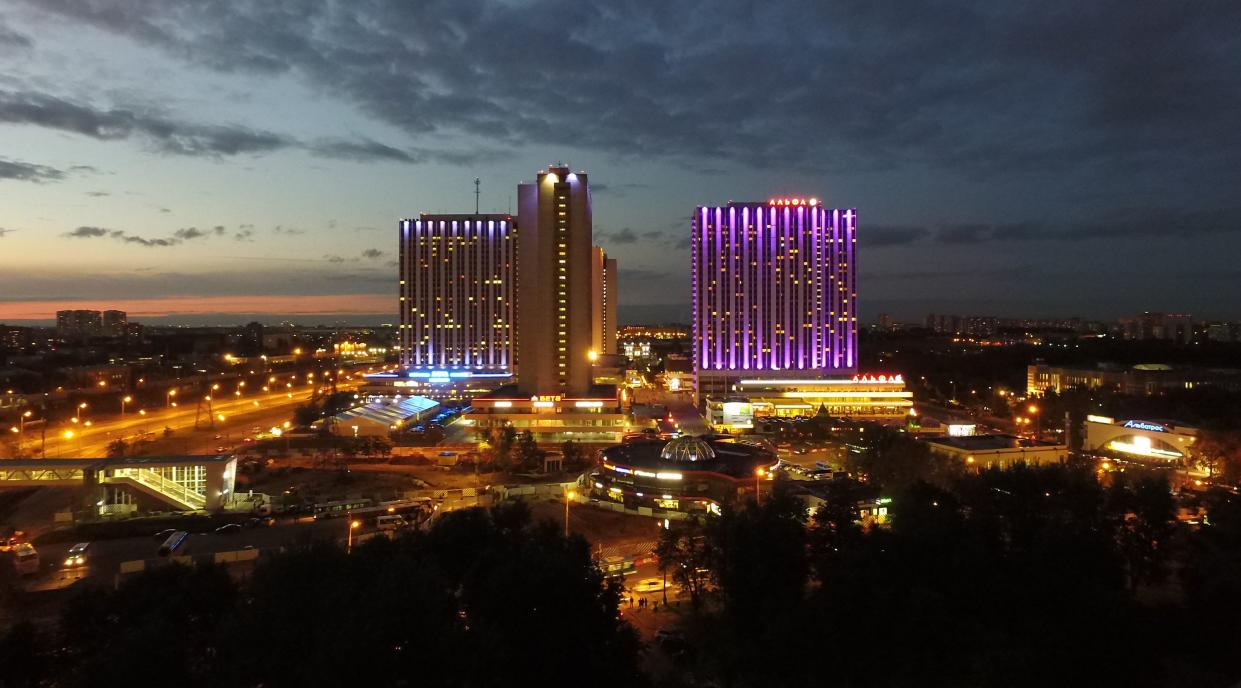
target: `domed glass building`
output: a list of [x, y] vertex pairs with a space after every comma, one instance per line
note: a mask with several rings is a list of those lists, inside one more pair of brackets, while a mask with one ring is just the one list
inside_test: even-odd
[[753, 495], [757, 489], [763, 489], [779, 460], [769, 447], [738, 442], [732, 438], [683, 436], [670, 440], [639, 440], [610, 447], [601, 451], [599, 465], [590, 475], [592, 498], [623, 504], [640, 512], [645, 509], [673, 510], [693, 513], [718, 512], [721, 506]]

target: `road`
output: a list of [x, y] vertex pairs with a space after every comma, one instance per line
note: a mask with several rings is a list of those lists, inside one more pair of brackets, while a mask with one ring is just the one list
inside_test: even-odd
[[[160, 561], [157, 551], [161, 543], [151, 536], [142, 536], [95, 541], [91, 543], [88, 553], [88, 565], [79, 569], [66, 569], [63, 564], [67, 551], [74, 543], [70, 542], [46, 544], [38, 547], [41, 563], [41, 575], [29, 584], [40, 589], [63, 587], [84, 578], [110, 580], [118, 573], [121, 562], [147, 560], [148, 565]], [[176, 554], [197, 556], [240, 550], [249, 547], [259, 550], [275, 550], [285, 546], [305, 544], [325, 540], [346, 541], [348, 522], [344, 519], [300, 522], [284, 521], [274, 526], [246, 528], [235, 534], [194, 533]], [[355, 538], [362, 536], [364, 532], [355, 531]]]
[[[126, 413], [124, 417], [118, 417], [65, 424], [48, 434], [46, 440], [46, 456], [51, 457], [100, 457], [106, 455], [108, 445], [117, 438], [131, 442], [146, 434], [153, 439], [161, 438], [165, 428], [172, 428], [174, 436], [182, 435], [184, 453], [210, 453], [216, 448], [212, 443], [216, 435], [222, 435], [220, 444], [235, 444], [256, 425], [265, 429], [289, 419], [295, 407], [306, 403], [312, 395], [313, 383], [304, 382], [295, 386], [254, 392], [239, 388], [231, 392], [216, 392], [212, 399], [190, 402], [183, 399], [174, 406]], [[26, 441], [27, 450], [39, 454], [38, 439]], [[338, 391], [352, 391], [357, 386], [353, 383], [338, 384]]]

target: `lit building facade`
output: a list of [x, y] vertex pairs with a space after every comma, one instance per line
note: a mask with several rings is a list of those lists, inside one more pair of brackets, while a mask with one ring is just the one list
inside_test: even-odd
[[76, 337], [97, 336], [103, 334], [103, 321], [101, 312], [96, 310], [61, 310], [56, 312], [57, 329], [59, 335], [67, 337]]
[[1174, 464], [1185, 461], [1192, 453], [1199, 432], [1197, 428], [1169, 421], [1131, 420], [1117, 420], [1112, 418], [1092, 415], [1087, 417], [1083, 425], [1084, 449], [1094, 452], [1115, 453], [1125, 458], [1159, 464]]
[[418, 219], [400, 220], [400, 353], [402, 373], [367, 382], [391, 383], [397, 393], [416, 393], [437, 398], [468, 398], [469, 394], [489, 391], [511, 380], [516, 362], [515, 324], [518, 257], [517, 230], [511, 215], [422, 214]]
[[566, 166], [552, 166], [538, 173], [535, 183], [518, 185], [519, 263], [522, 271], [518, 286], [517, 323], [518, 359], [518, 385], [523, 395], [572, 397], [586, 394], [591, 385], [592, 315], [592, 221], [591, 198], [587, 175], [583, 172], [574, 173]]
[[699, 398], [728, 394], [739, 380], [760, 377], [815, 379], [826, 376], [851, 375], [857, 368], [857, 321], [855, 275], [856, 210], [823, 208], [816, 199], [782, 198], [760, 203], [731, 203], [722, 207], [698, 207], [694, 213], [691, 246], [694, 364]]
[[603, 248], [597, 246], [592, 248], [592, 350], [600, 355], [617, 354], [617, 349], [617, 260], [608, 257]]
[[644, 508], [700, 514], [719, 514], [723, 506], [770, 491], [773, 472], [778, 464], [776, 454], [766, 447], [721, 439], [684, 436], [669, 441], [637, 440], [601, 450], [599, 468], [589, 475], [591, 498], [620, 504], [644, 514]]
[[621, 441], [625, 433], [631, 430], [620, 393], [615, 385], [592, 385], [578, 395], [561, 395], [555, 394], [526, 396], [514, 385], [508, 385], [488, 394], [473, 398], [469, 412], [464, 417], [465, 421], [482, 431], [507, 426], [518, 432], [530, 431], [540, 443], [558, 443], [571, 439], [579, 442], [612, 444]]
[[714, 431], [735, 432], [751, 429], [755, 418], [813, 416], [822, 408], [832, 417], [897, 425], [905, 423], [913, 405], [913, 393], [906, 389], [903, 376], [899, 374], [862, 374], [849, 377], [810, 379], [747, 378], [737, 381], [733, 395], [707, 398], [705, 405], [705, 418]]

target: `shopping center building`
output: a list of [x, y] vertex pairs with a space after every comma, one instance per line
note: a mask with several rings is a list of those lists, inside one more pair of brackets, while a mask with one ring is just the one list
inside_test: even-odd
[[1107, 417], [1091, 415], [1084, 422], [1084, 448], [1089, 451], [1102, 452], [1114, 452], [1136, 460], [1159, 463], [1175, 463], [1183, 460], [1190, 455], [1198, 435], [1198, 429], [1175, 421], [1127, 420], [1118, 420]]
[[623, 504], [628, 508], [644, 507], [693, 513], [719, 513], [721, 506], [768, 491], [773, 471], [779, 462], [775, 454], [767, 447], [718, 438], [685, 436], [667, 441], [641, 440], [602, 449], [600, 465], [589, 477], [592, 498]]
[[903, 376], [899, 374], [862, 374], [849, 377], [791, 376], [783, 378], [744, 378], [737, 381], [730, 395], [708, 398], [704, 404], [708, 424], [716, 431], [733, 433], [751, 429], [755, 418], [813, 416], [822, 408], [832, 417], [900, 425], [906, 421], [913, 404], [912, 393], [906, 389]]

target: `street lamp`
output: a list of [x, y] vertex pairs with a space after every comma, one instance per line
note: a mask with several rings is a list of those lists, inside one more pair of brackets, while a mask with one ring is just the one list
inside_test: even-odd
[[576, 497], [575, 491], [570, 490], [565, 493], [564, 533], [567, 538], [570, 532], [569, 529], [569, 510], [571, 501]]
[[761, 504], [761, 495], [760, 480], [766, 473], [765, 468], [760, 467], [755, 470], [756, 503], [757, 504]]
[[1029, 413], [1032, 414], [1035, 425], [1035, 428], [1033, 437], [1037, 440], [1039, 436], [1039, 408], [1035, 405], [1031, 404], [1028, 408]]
[[132, 396], [127, 395], [121, 398], [121, 409], [120, 413], [122, 420], [125, 412], [125, 404], [132, 402]]
[[75, 422], [80, 421], [80, 415], [82, 411], [88, 407], [88, 405], [86, 402], [82, 402], [76, 407], [75, 414]]
[[178, 390], [174, 389], [170, 389], [166, 394], [166, 407], [171, 407], [173, 404], [172, 398], [176, 396]]
[[361, 527], [361, 522], [356, 520], [350, 520], [347, 533], [347, 553], [351, 553], [353, 536], [353, 531]]

